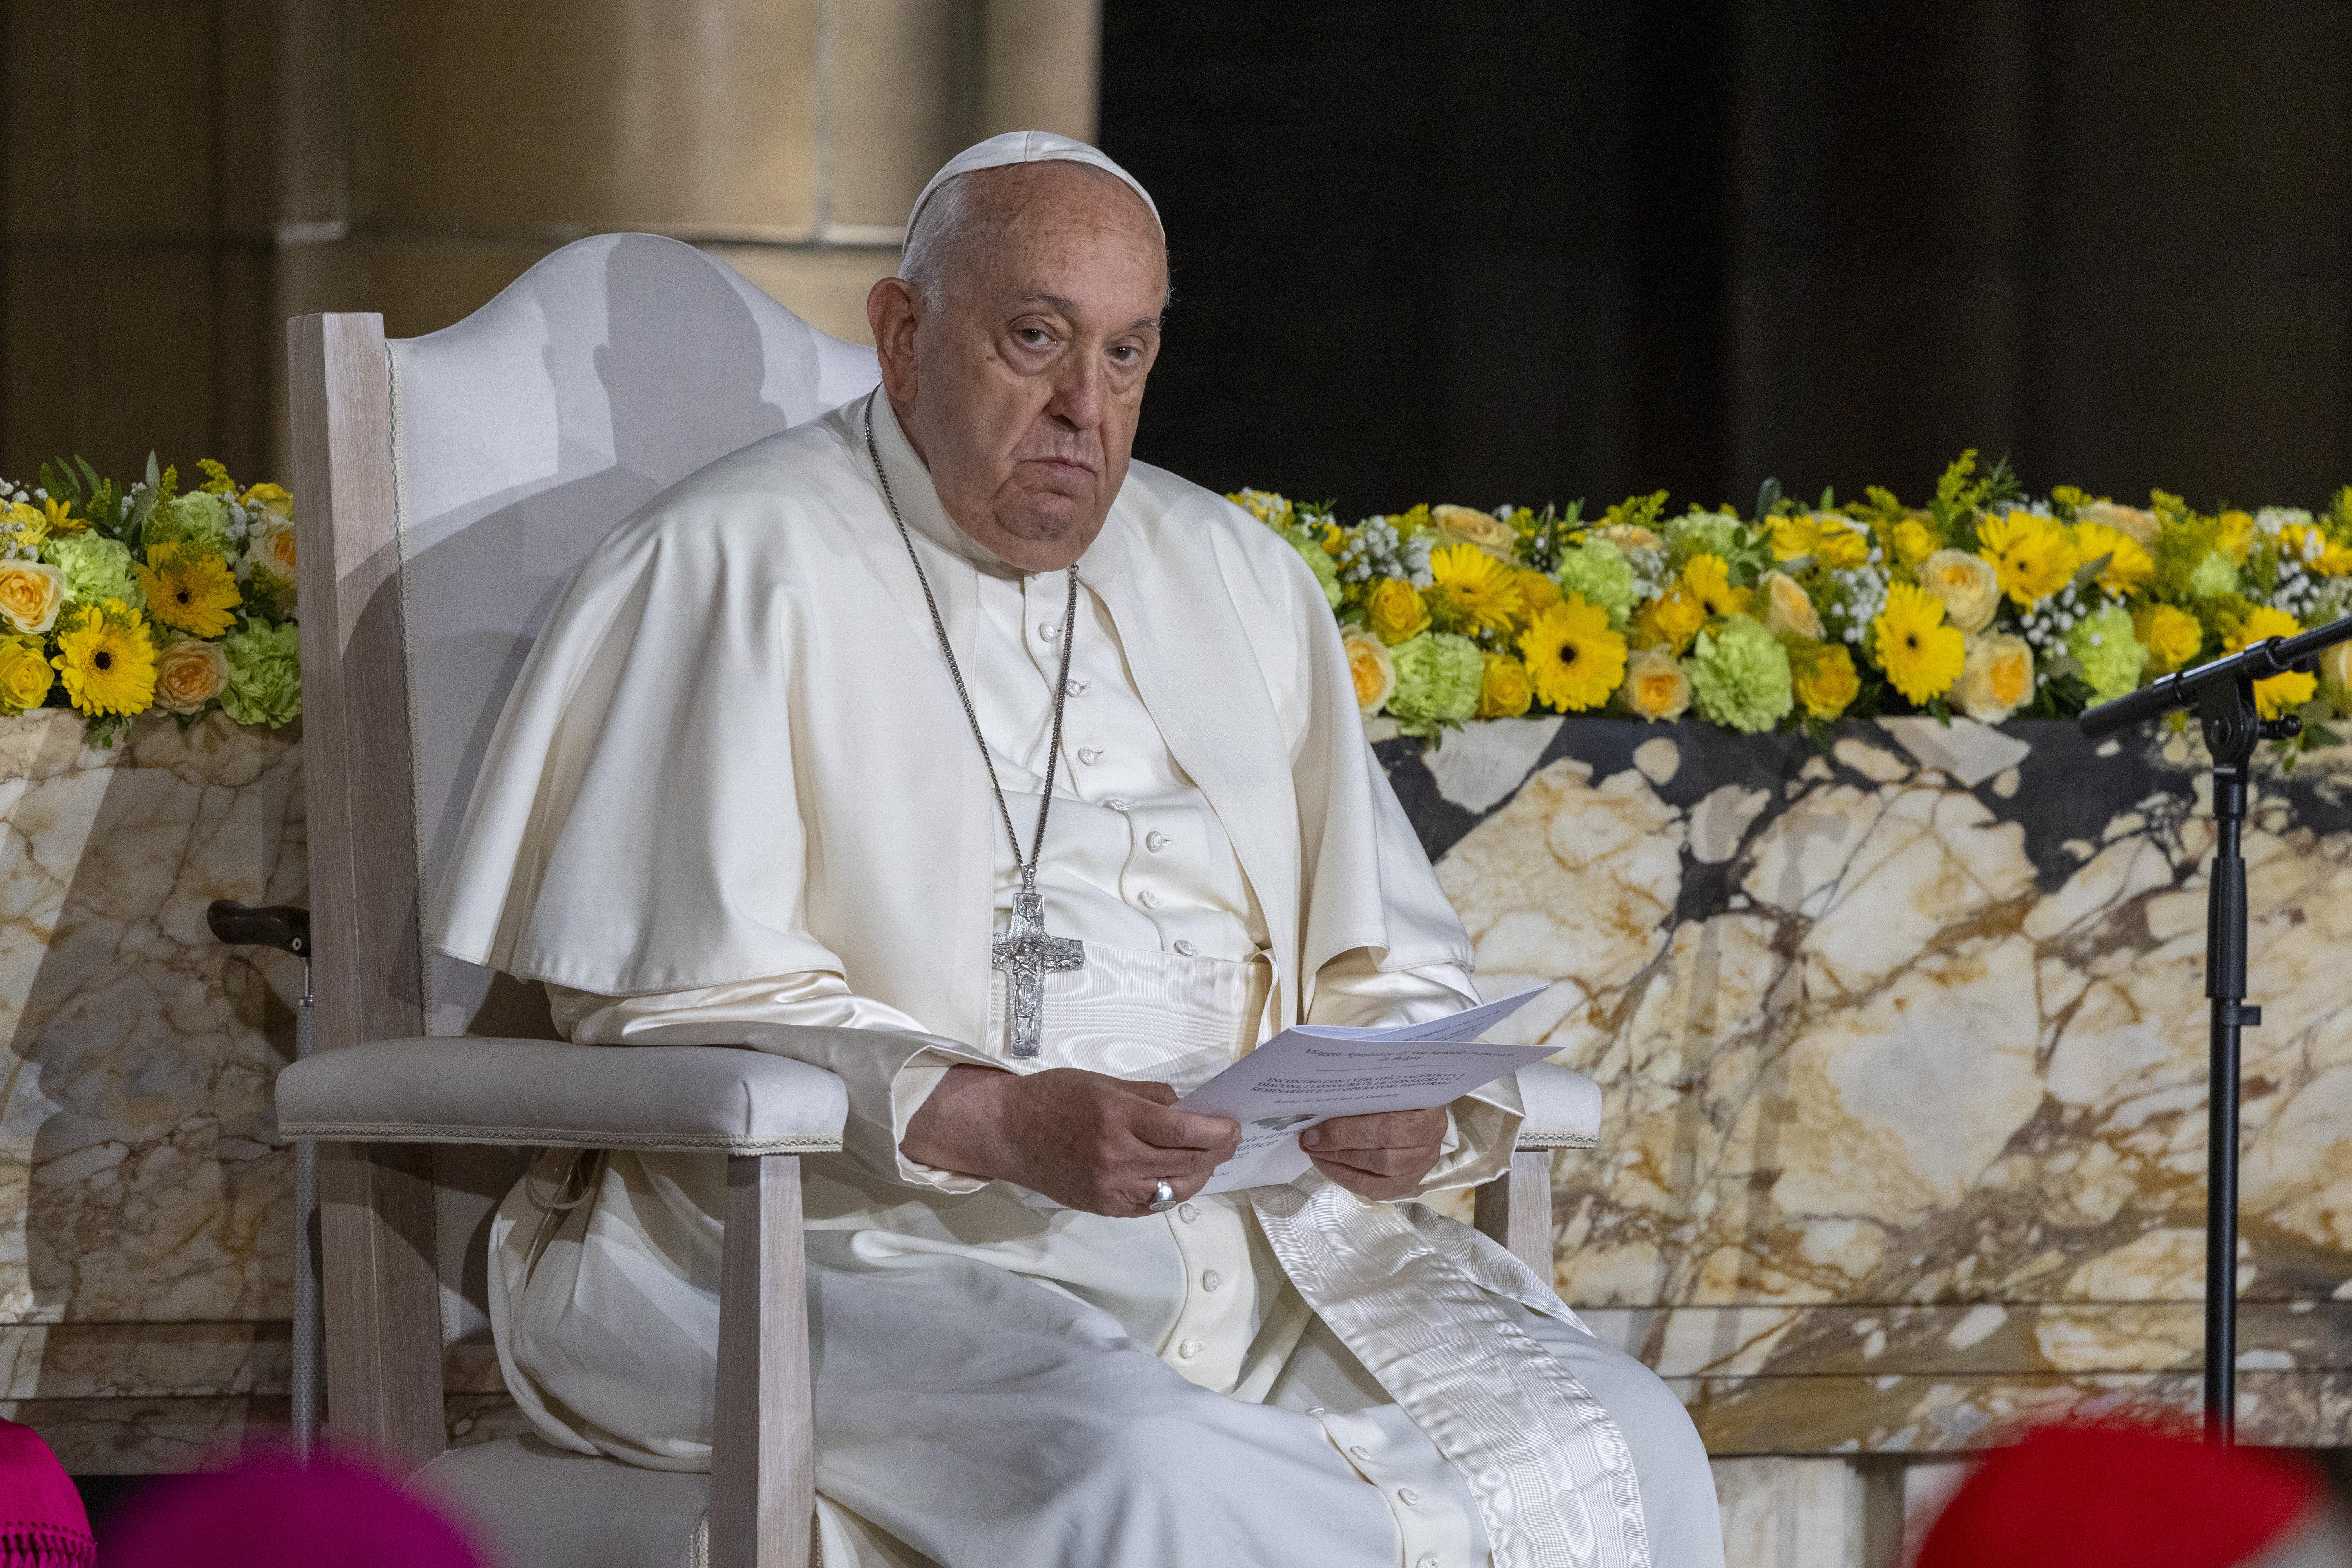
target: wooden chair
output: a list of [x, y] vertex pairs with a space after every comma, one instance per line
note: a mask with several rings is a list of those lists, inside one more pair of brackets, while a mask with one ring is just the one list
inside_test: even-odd
[[[329, 1429], [457, 1500], [514, 1568], [536, 1564], [800, 1568], [810, 1561], [814, 1478], [798, 1158], [839, 1150], [845, 1096], [832, 1074], [765, 1053], [719, 1047], [580, 1047], [556, 1043], [537, 990], [424, 951], [419, 925], [508, 691], [555, 593], [609, 528], [661, 489], [718, 456], [848, 400], [877, 379], [872, 352], [824, 336], [718, 261], [673, 240], [633, 234], [581, 239], [547, 258], [465, 322], [420, 339], [386, 341], [375, 314], [312, 315], [289, 323], [307, 714], [305, 732], [320, 1054], [280, 1076], [278, 1115], [286, 1136], [320, 1139]], [[487, 1362], [482, 1274], [488, 1217], [534, 1148], [723, 1151], [729, 1157], [713, 1469], [709, 1476], [644, 1470], [514, 1437], [445, 1452], [444, 1360]], [[1510, 1173], [1476, 1194], [1478, 1225], [1549, 1277], [1549, 1151], [1595, 1142], [1600, 1096], [1589, 1080], [1556, 1068], [1521, 1075], [1531, 1115]]]

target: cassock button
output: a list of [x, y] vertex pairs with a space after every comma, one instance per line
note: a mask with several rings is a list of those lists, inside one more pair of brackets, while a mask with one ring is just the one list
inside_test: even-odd
[[1170, 841], [1168, 835], [1163, 832], [1155, 830], [1147, 834], [1145, 844], [1147, 850], [1153, 853], [1160, 852], [1165, 848]]
[[1416, 1561], [1415, 1568], [1441, 1568], [1441, 1561], [1435, 1553], [1423, 1554]]
[[1188, 940], [1180, 939], [1173, 943], [1174, 951], [1180, 955], [1189, 957], [1196, 955], [1198, 951], [1196, 944]]
[[1183, 1222], [1189, 1224], [1198, 1221], [1200, 1212], [1196, 1205], [1190, 1203], [1185, 1203], [1180, 1206], [1177, 1212]]
[[1131, 802], [1124, 797], [1108, 797], [1103, 804], [1109, 809], [1123, 813], [1130, 809]]
[[1416, 1506], [1421, 1499], [1421, 1494], [1416, 1490], [1408, 1488], [1400, 1489], [1397, 1495], [1401, 1502], [1407, 1507]]
[[1037, 632], [1041, 639], [1051, 644], [1058, 640], [1061, 629], [1059, 623], [1051, 621], [1039, 622]]
[[1078, 759], [1082, 763], [1092, 764], [1101, 760], [1103, 753], [1101, 748], [1089, 747], [1081, 747], [1077, 753]]
[[1065, 689], [1067, 695], [1073, 697], [1084, 697], [1090, 684], [1086, 680], [1073, 676], [1066, 681]]
[[1213, 1292], [1220, 1289], [1224, 1281], [1221, 1274], [1213, 1269], [1204, 1271], [1202, 1277], [1202, 1287], [1204, 1291]]
[[1318, 1405], [1307, 1409], [1306, 1413], [1310, 1416], [1318, 1417], [1328, 1414], [1327, 1407]]
[[1147, 889], [1140, 891], [1138, 896], [1139, 901], [1147, 908], [1157, 908], [1162, 900], [1160, 895], [1153, 889]]
[[1203, 1342], [1198, 1339], [1187, 1339], [1179, 1345], [1179, 1356], [1183, 1359], [1192, 1359], [1197, 1357], [1205, 1347]]
[[1348, 1451], [1349, 1457], [1360, 1462], [1369, 1462], [1372, 1457], [1370, 1450], [1363, 1445], [1350, 1446]]

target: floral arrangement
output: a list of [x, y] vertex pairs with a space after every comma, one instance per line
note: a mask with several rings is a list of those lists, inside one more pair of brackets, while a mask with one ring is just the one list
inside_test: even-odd
[[[1230, 497], [1288, 541], [1309, 563], [1339, 622], [1363, 716], [1388, 715], [1402, 733], [1431, 737], [1470, 721], [1544, 710], [1668, 721], [1687, 713], [1743, 732], [1806, 728], [1821, 744], [1830, 720], [1916, 712], [1997, 723], [2014, 715], [2068, 717], [2170, 670], [2344, 616], [2352, 606], [2352, 486], [2339, 490], [2325, 513], [2274, 507], [2201, 512], [2160, 489], [2143, 510], [2063, 486], [2032, 500], [2004, 463], [1980, 471], [1972, 450], [1948, 467], [1926, 506], [1909, 507], [1881, 487], [1843, 506], [1831, 492], [1807, 507], [1767, 482], [1752, 518], [1727, 507], [1667, 516], [1665, 492], [1630, 498], [1587, 521], [1580, 504], [1542, 510], [1434, 505], [1343, 524], [1331, 509], [1252, 489]], [[2304, 719], [2294, 749], [2341, 742], [2326, 721], [2352, 713], [2352, 646], [2336, 645], [2315, 674], [2288, 673], [2256, 683], [2262, 712]]]
[[43, 465], [36, 487], [0, 479], [0, 717], [43, 708], [68, 708], [85, 716], [91, 742], [110, 746], [131, 720], [148, 711], [173, 714], [184, 729], [215, 708], [239, 724], [285, 725], [301, 711], [292, 498], [276, 483], [239, 488], [220, 463], [205, 459], [201, 488], [182, 494], [175, 468], [159, 467], [151, 454], [144, 479], [125, 486], [100, 476], [80, 458]]

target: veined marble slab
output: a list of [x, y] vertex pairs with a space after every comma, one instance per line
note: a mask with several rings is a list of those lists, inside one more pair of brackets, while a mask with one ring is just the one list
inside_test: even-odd
[[[1716, 1452], [1911, 1451], [1978, 1446], [2028, 1412], [2131, 1400], [2193, 1404], [2201, 1334], [2206, 1008], [2202, 994], [2205, 874], [2214, 833], [2192, 744], [2177, 737], [2090, 744], [2069, 725], [2033, 722], [1948, 741], [1844, 725], [1827, 756], [1801, 739], [1570, 719], [1512, 792], [1457, 799], [1407, 741], [1380, 752], [1476, 943], [1482, 988], [1553, 987], [1513, 1024], [1603, 1084], [1604, 1147], [1559, 1162], [1557, 1279], [1567, 1300], [1683, 1385]], [[2352, 1373], [2352, 990], [2341, 979], [2352, 926], [2352, 814], [2341, 763], [2322, 753], [2291, 778], [2264, 777], [2249, 828], [2252, 993], [2266, 1017], [2245, 1043], [2242, 1414], [2255, 1441], [2344, 1444]]]

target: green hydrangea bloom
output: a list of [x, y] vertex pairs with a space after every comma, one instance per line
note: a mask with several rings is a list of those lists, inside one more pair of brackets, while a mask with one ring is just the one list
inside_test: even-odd
[[256, 619], [221, 640], [227, 662], [227, 680], [220, 701], [231, 719], [240, 724], [267, 724], [275, 729], [299, 717], [301, 709], [299, 626]]
[[1667, 521], [1664, 531], [1673, 560], [1678, 563], [1696, 554], [1708, 552], [1729, 560], [1735, 548], [1736, 537], [1741, 526], [1739, 520], [1722, 512], [1691, 512]]
[[118, 598], [133, 608], [142, 608], [146, 601], [131, 572], [132, 557], [128, 548], [119, 542], [91, 531], [51, 538], [41, 547], [44, 558], [65, 572], [67, 598], [82, 604], [97, 604]]
[[1333, 559], [1322, 547], [1312, 530], [1303, 525], [1294, 525], [1280, 531], [1283, 536], [1307, 564], [1318, 579], [1328, 606], [1336, 610], [1342, 601], [1342, 590]]
[[1446, 723], [1465, 722], [1474, 714], [1484, 675], [1484, 658], [1477, 647], [1465, 637], [1431, 632], [1412, 638], [1391, 650], [1397, 682], [1386, 708], [1404, 733], [1427, 735]]
[[2242, 586], [2238, 568], [2221, 552], [2210, 550], [2190, 574], [2187, 585], [2188, 595], [2193, 599], [2217, 598], [2237, 594]]
[[2105, 703], [2136, 689], [2146, 660], [2146, 651], [2137, 639], [2129, 613], [2120, 605], [2112, 605], [2084, 616], [2066, 635], [2066, 649], [2079, 663], [2097, 701]]
[[168, 543], [197, 543], [226, 560], [234, 559], [237, 547], [229, 531], [232, 517], [220, 497], [201, 490], [179, 496], [157, 507], [146, 521], [142, 535], [142, 545], [149, 547]]
[[1719, 630], [1699, 633], [1688, 665], [1696, 706], [1706, 720], [1743, 732], [1757, 733], [1772, 729], [1793, 707], [1791, 670], [1786, 651], [1768, 629], [1745, 615], [1727, 617]]
[[1581, 595], [1586, 602], [1606, 608], [1613, 628], [1622, 631], [1634, 607], [1637, 598], [1633, 568], [1622, 551], [1607, 541], [1591, 538], [1559, 552], [1556, 561], [1556, 576], [1564, 593]]

